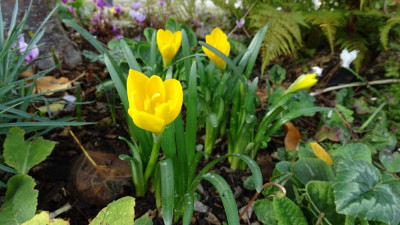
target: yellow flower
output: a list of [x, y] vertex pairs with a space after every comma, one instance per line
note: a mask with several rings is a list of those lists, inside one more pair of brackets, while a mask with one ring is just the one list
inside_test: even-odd
[[112, 14], [116, 14], [117, 13], [115, 9], [113, 7], [109, 9], [109, 12]]
[[[230, 43], [228, 42], [226, 34], [224, 33], [223, 32], [220, 28], [216, 27], [211, 33], [210, 35], [206, 35], [206, 43], [212, 46], [217, 49], [225, 55], [228, 56], [230, 51]], [[226, 65], [226, 62], [221, 58], [205, 47], [203, 45], [202, 48], [205, 54], [221, 69], [225, 69]]]
[[304, 74], [302, 75], [296, 79], [296, 81], [287, 89], [286, 93], [295, 92], [301, 90], [308, 89], [317, 83], [316, 74]]
[[159, 29], [157, 32], [157, 37], [156, 37], [159, 50], [163, 58], [164, 64], [164, 66], [168, 66], [177, 53], [181, 45], [182, 40], [182, 36], [181, 31], [177, 31], [173, 33], [171, 31], [167, 30]]
[[159, 133], [163, 130], [165, 126], [174, 121], [179, 114], [181, 110], [183, 99], [183, 93], [181, 83], [175, 79], [169, 79], [163, 82], [159, 76], [154, 75], [149, 78], [145, 75], [137, 71], [130, 69], [127, 81], [127, 92], [129, 104], [129, 108], [128, 112], [136, 126], [142, 129], [155, 133]]
[[316, 142], [311, 142], [310, 144], [312, 148], [315, 155], [320, 159], [329, 165], [333, 165], [333, 161], [329, 154], [325, 151], [325, 149]]

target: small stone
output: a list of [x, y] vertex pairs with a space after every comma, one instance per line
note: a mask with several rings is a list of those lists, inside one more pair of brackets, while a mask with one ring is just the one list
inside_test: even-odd
[[198, 212], [205, 213], [208, 211], [209, 207], [201, 202], [200, 202], [196, 200], [194, 203], [194, 211]]

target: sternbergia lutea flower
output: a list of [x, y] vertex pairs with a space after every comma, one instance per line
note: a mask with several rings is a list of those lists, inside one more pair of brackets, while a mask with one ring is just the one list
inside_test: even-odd
[[182, 36], [181, 31], [177, 31], [173, 33], [171, 31], [167, 30], [159, 29], [157, 32], [157, 36], [156, 38], [158, 47], [163, 59], [165, 67], [169, 65], [177, 53], [181, 45], [182, 40]]
[[[226, 34], [219, 28], [217, 27], [212, 31], [210, 35], [206, 35], [206, 43], [212, 46], [217, 49], [225, 55], [228, 56], [230, 51], [230, 43], [228, 42]], [[210, 50], [203, 46], [202, 47], [202, 48], [204, 52], [208, 57], [211, 60], [221, 69], [225, 69], [226, 65], [226, 62], [221, 58], [215, 54]]]
[[127, 92], [129, 104], [128, 112], [136, 126], [140, 128], [157, 134], [158, 133], [162, 132], [165, 126], [174, 121], [179, 114], [181, 110], [183, 99], [183, 93], [181, 83], [175, 79], [169, 79], [163, 82], [159, 76], [155, 75], [148, 77], [146, 75], [134, 70], [130, 69], [127, 81]]

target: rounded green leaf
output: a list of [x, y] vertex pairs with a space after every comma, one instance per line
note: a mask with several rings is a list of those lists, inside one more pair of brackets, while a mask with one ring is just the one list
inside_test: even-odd
[[370, 164], [362, 160], [344, 160], [338, 164], [337, 171], [337, 175], [334, 186], [334, 193], [337, 213], [340, 213], [357, 217], [367, 220], [376, 220], [387, 223], [390, 225], [398, 225], [400, 222], [400, 181], [392, 179], [382, 182], [382, 176], [379, 170]]
[[265, 224], [272, 225], [276, 225], [277, 223], [273, 206], [273, 202], [267, 199], [261, 199], [263, 200], [258, 200], [254, 202], [254, 211], [259, 221]]
[[324, 213], [324, 220], [330, 224], [344, 224], [345, 217], [336, 213], [336, 210], [334, 200], [333, 188], [331, 182], [321, 181], [309, 181], [306, 186], [306, 192], [312, 204], [316, 209], [318, 213], [317, 218], [322, 213]]
[[340, 148], [335, 150], [331, 154], [335, 162], [345, 159], [349, 160], [353, 160], [360, 159], [372, 164], [371, 153], [369, 149], [369, 148], [366, 144], [360, 143], [349, 143], [351, 144], [347, 144]]
[[305, 158], [297, 161], [291, 166], [291, 170], [295, 176], [297, 178], [304, 184], [312, 180], [329, 181], [333, 181], [335, 178], [332, 168], [322, 160], [314, 158]]
[[289, 198], [285, 197], [281, 199], [275, 198], [274, 197], [273, 204], [274, 210], [276, 218], [278, 221], [278, 225], [308, 225], [307, 221], [304, 216], [304, 215], [299, 207], [292, 201]]
[[120, 199], [109, 204], [99, 212], [97, 216], [93, 219], [90, 225], [116, 224], [121, 225], [130, 225], [134, 224], [134, 219], [135, 215], [134, 210], [135, 204], [135, 200], [133, 197], [127, 196]]

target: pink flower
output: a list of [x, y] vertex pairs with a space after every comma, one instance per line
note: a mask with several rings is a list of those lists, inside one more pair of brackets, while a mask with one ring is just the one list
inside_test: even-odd
[[39, 50], [36, 45], [33, 48], [28, 54], [25, 58], [25, 62], [26, 60], [29, 64], [31, 62], [37, 58], [39, 54]]
[[162, 0], [159, 0], [158, 3], [162, 6], [166, 4], [166, 2]]
[[68, 9], [70, 13], [74, 13], [76, 10], [76, 8], [71, 5], [70, 6], [69, 4]]

